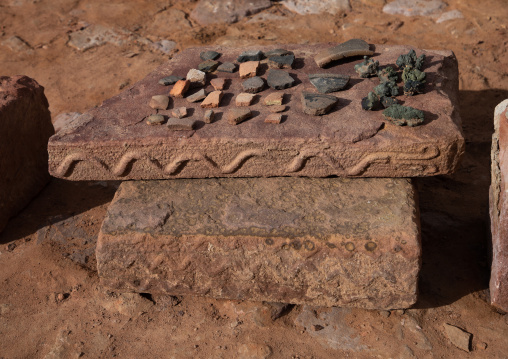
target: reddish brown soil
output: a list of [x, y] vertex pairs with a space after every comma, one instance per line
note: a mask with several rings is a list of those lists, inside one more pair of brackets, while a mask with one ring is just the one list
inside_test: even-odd
[[[155, 297], [110, 293], [99, 285], [93, 252], [97, 233], [116, 188], [114, 184], [80, 182], [72, 183], [54, 179], [38, 197], [19, 215], [12, 219], [0, 237], [0, 358], [137, 358], [145, 354], [155, 358], [212, 358], [265, 357], [269, 351], [272, 358], [412, 358], [448, 358], [453, 357], [506, 358], [508, 354], [508, 318], [488, 305], [489, 254], [488, 193], [493, 110], [495, 105], [508, 97], [507, 8], [504, 0], [469, 1], [449, 0], [449, 9], [461, 10], [465, 18], [437, 24], [432, 18], [384, 15], [381, 11], [384, 0], [352, 0], [353, 11], [345, 16], [318, 15], [304, 16], [294, 15], [278, 4], [264, 12], [284, 16], [283, 20], [252, 24], [246, 19], [229, 26], [201, 27], [187, 17], [196, 1], [156, 0], [118, 0], [105, 2], [93, 0], [8, 0], [0, 3], [0, 44], [16, 34], [32, 47], [31, 51], [11, 51], [8, 47], [0, 45], [0, 75], [24, 74], [34, 78], [45, 87], [53, 117], [62, 112], [83, 111], [118, 93], [125, 86], [139, 80], [169, 57], [137, 41], [128, 41], [121, 45], [107, 44], [82, 52], [67, 46], [68, 33], [90, 23], [116, 29], [123, 28], [155, 41], [165, 38], [177, 42], [179, 49], [202, 44], [246, 45], [253, 44], [340, 42], [353, 37], [362, 38], [371, 43], [404, 44], [427, 49], [452, 49], [458, 57], [460, 71], [460, 107], [468, 150], [456, 175], [416, 180], [420, 191], [423, 244], [423, 266], [420, 285], [420, 299], [414, 309], [389, 313], [360, 310], [334, 310], [314, 308], [315, 313], [297, 305], [277, 320], [268, 319], [261, 303], [222, 301], [198, 298]], [[442, 330], [445, 323], [456, 325], [473, 334], [471, 354], [467, 354], [451, 344]], [[320, 317], [323, 329], [305, 318], [308, 313], [314, 318]], [[300, 323], [308, 323], [306, 331]]]

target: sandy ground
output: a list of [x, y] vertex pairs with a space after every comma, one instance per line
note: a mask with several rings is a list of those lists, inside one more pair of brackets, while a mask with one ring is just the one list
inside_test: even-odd
[[[0, 4], [0, 74], [5, 75], [25, 74], [34, 78], [45, 87], [53, 117], [63, 112], [81, 112], [120, 92], [122, 88], [141, 79], [170, 56], [154, 48], [150, 43], [166, 39], [176, 42], [176, 50], [207, 44], [229, 45], [340, 42], [354, 37], [378, 44], [406, 44], [425, 49], [452, 49], [458, 57], [460, 71], [460, 107], [468, 151], [455, 175], [418, 179], [422, 222], [423, 262], [420, 284], [420, 299], [412, 310], [386, 312], [333, 308], [288, 307], [271, 319], [270, 312], [280, 309], [265, 303], [226, 301], [186, 297], [162, 297], [146, 295], [111, 293], [100, 286], [95, 268], [94, 249], [97, 233], [118, 183], [70, 182], [54, 179], [22, 213], [12, 219], [0, 238], [0, 358], [138, 358], [145, 354], [155, 358], [453, 358], [508, 358], [508, 317], [488, 305], [489, 255], [488, 188], [490, 180], [490, 144], [494, 106], [508, 97], [507, 9], [505, 0], [468, 1], [450, 0], [448, 10], [459, 9], [465, 17], [437, 24], [433, 17], [408, 17], [382, 14], [383, 0], [352, 1], [353, 11], [344, 15], [295, 15], [279, 4], [235, 24], [201, 27], [189, 17], [196, 1], [130, 0], [105, 2], [94, 0], [2, 0]], [[101, 26], [115, 32], [104, 45], [81, 51], [68, 44], [70, 33], [91, 27]], [[472, 350], [469, 354], [450, 343], [443, 329], [446, 323], [455, 325], [472, 334]]]

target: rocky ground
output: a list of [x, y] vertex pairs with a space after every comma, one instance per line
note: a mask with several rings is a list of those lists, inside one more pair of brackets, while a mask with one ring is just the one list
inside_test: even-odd
[[419, 300], [413, 309], [384, 312], [337, 308], [283, 307], [263, 303], [112, 293], [100, 287], [95, 267], [94, 249], [97, 233], [118, 183], [53, 181], [21, 214], [12, 219], [0, 237], [0, 358], [135, 358], [147, 353], [156, 358], [339, 358], [447, 358], [451, 357], [506, 358], [508, 351], [508, 317], [488, 305], [489, 255], [488, 188], [490, 181], [490, 143], [494, 106], [508, 97], [507, 10], [504, 0], [429, 2], [406, 0], [384, 8], [386, 0], [361, 0], [339, 1], [339, 8], [315, 14], [309, 13], [320, 8], [316, 5], [291, 7], [292, 1], [250, 1], [256, 10], [237, 8], [236, 15], [218, 13], [211, 24], [205, 24], [197, 1], [145, 0], [102, 1], [90, 0], [7, 0], [0, 2], [0, 70], [2, 75], [24, 74], [34, 78], [45, 87], [54, 121], [60, 113], [81, 112], [102, 102], [143, 77], [178, 51], [188, 47], [209, 44], [229, 45], [340, 42], [357, 37], [376, 44], [405, 44], [424, 49], [452, 49], [458, 57], [460, 73], [460, 109], [468, 148], [460, 168], [454, 175], [418, 179], [422, 223], [423, 257]]

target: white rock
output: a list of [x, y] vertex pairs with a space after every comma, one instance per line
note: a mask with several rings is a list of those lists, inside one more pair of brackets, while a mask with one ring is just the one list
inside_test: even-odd
[[457, 10], [453, 10], [443, 13], [436, 21], [436, 23], [440, 23], [451, 20], [463, 18], [464, 17], [461, 11]]
[[194, 87], [205, 86], [206, 78], [206, 74], [203, 72], [199, 70], [195, 69], [190, 69], [187, 74], [186, 79], [191, 82], [191, 87]]
[[335, 15], [340, 12], [346, 12], [351, 11], [351, 6], [349, 0], [323, 0], [319, 1], [311, 0], [285, 0], [281, 2], [288, 8], [288, 9], [301, 15], [315, 14], [319, 14], [324, 13]]
[[396, 0], [388, 4], [383, 7], [383, 12], [390, 14], [401, 14], [407, 16], [429, 16], [434, 15], [441, 12], [447, 5], [447, 4], [440, 0]]

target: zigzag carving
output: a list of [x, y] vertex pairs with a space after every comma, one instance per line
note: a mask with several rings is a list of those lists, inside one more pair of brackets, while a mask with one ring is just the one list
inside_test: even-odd
[[[241, 151], [228, 165], [220, 166], [211, 158], [198, 152], [186, 153], [179, 155], [165, 166], [160, 165], [157, 161], [152, 159], [149, 155], [138, 151], [132, 151], [123, 155], [115, 167], [111, 169], [111, 173], [118, 177], [126, 176], [129, 164], [134, 161], [145, 160], [153, 169], [165, 175], [173, 175], [190, 161], [195, 161], [204, 163], [214, 174], [230, 174], [235, 172], [240, 169], [249, 158], [254, 157], [261, 157], [267, 153], [266, 150], [254, 149]], [[422, 151], [416, 153], [404, 152], [382, 152], [365, 155], [355, 166], [346, 169], [338, 160], [326, 154], [313, 151], [303, 151], [293, 158], [284, 170], [285, 173], [293, 173], [298, 172], [304, 169], [308, 159], [315, 157], [321, 158], [333, 170], [335, 174], [344, 174], [352, 176], [359, 175], [369, 167], [372, 163], [385, 163], [396, 162], [403, 163], [408, 161], [423, 160], [428, 160], [437, 157], [440, 152], [436, 145], [426, 146]], [[101, 161], [97, 158], [83, 152], [79, 152], [68, 155], [62, 162], [55, 171], [56, 175], [63, 177], [71, 170], [74, 163], [81, 161], [86, 161], [98, 164], [100, 168], [109, 171], [108, 167]]]

